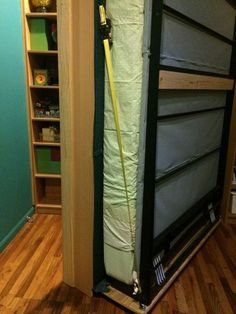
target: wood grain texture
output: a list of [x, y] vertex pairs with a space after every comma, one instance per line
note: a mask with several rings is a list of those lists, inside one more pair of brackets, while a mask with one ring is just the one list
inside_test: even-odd
[[88, 295], [92, 295], [93, 267], [93, 215], [94, 209], [93, 152], [94, 106], [95, 102], [94, 89], [94, 28], [92, 27], [94, 23], [94, 1], [90, 0], [86, 1], [82, 0], [58, 0], [57, 4], [58, 16], [59, 50], [60, 101], [61, 123], [61, 139], [62, 181], [63, 233], [64, 239], [63, 244], [64, 260], [64, 279], [69, 284], [75, 286]]
[[234, 80], [230, 79], [210, 76], [190, 74], [177, 72], [167, 71], [161, 70], [159, 78], [159, 89], [172, 89], [177, 90], [175, 89], [187, 90], [191, 89], [206, 90], [232, 90], [234, 87]]
[[[42, 215], [38, 214], [23, 228], [12, 242], [0, 256], [0, 313], [8, 314], [19, 313], [44, 313], [115, 314], [123, 314], [128, 312], [103, 297], [88, 297], [74, 288], [68, 286], [62, 282], [62, 250], [61, 217], [56, 215]], [[232, 225], [227, 226], [221, 225], [183, 271], [177, 279], [156, 305], [150, 313], [156, 314], [236, 314], [236, 226]]]

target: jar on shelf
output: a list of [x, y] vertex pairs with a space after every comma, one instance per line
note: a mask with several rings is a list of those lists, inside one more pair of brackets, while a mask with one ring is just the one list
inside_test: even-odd
[[31, 0], [32, 6], [35, 7], [37, 12], [48, 12], [49, 9], [52, 5], [52, 0]]

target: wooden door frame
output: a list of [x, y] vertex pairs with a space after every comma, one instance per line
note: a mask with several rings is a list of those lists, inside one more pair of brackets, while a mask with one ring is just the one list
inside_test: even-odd
[[82, 0], [57, 0], [58, 22], [59, 56], [60, 98], [61, 124], [61, 141], [62, 177], [62, 209], [63, 231], [63, 253], [64, 269], [63, 274], [64, 282], [71, 286], [77, 287], [81, 291], [88, 295], [92, 296], [93, 280], [93, 223], [94, 201], [93, 166], [93, 135], [94, 105], [95, 101], [94, 90], [94, 1], [90, 0], [86, 1]]

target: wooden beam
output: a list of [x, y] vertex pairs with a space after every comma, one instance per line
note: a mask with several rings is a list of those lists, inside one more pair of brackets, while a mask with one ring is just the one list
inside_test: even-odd
[[187, 90], [191, 89], [196, 90], [232, 90], [234, 87], [234, 80], [230, 79], [210, 76], [203, 75], [199, 75], [183, 73], [179, 72], [167, 71], [161, 70], [159, 78], [159, 89], [172, 89], [176, 90], [178, 89]]
[[57, 6], [58, 10], [59, 54], [60, 98], [61, 126], [61, 134], [62, 186], [63, 246], [64, 268], [64, 281], [68, 284], [76, 287], [87, 295], [92, 295], [93, 281], [93, 213], [94, 209], [93, 156], [93, 127], [95, 98], [94, 91], [94, 1], [90, 0], [86, 1], [82, 0], [58, 0]]

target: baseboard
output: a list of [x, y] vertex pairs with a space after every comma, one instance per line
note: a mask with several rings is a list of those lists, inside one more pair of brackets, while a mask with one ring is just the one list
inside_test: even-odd
[[27, 217], [29, 217], [33, 215], [35, 210], [34, 210], [33, 206], [29, 211], [24, 214], [24, 215], [18, 222], [8, 233], [0, 242], [0, 252], [2, 252], [9, 243], [16, 235], [20, 229], [24, 226], [27, 221]]

